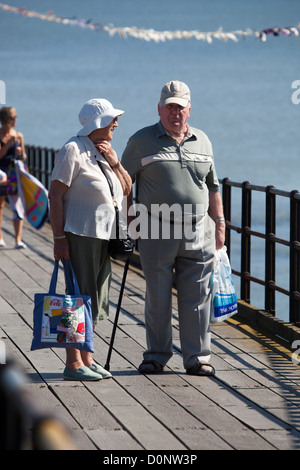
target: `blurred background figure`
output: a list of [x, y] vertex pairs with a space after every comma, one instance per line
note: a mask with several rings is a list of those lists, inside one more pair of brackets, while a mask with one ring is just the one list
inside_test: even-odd
[[5, 172], [1, 170], [0, 171], [0, 185], [2, 185], [6, 184], [7, 180], [7, 176]]
[[8, 198], [13, 214], [13, 220], [15, 235], [15, 247], [19, 249], [27, 247], [22, 240], [22, 233], [24, 213], [23, 204], [18, 192], [17, 176], [14, 161], [18, 159], [26, 160], [23, 134], [15, 130], [17, 115], [16, 109], [12, 107], [2, 107], [0, 110], [0, 120], [1, 124], [0, 133], [0, 170], [7, 175], [7, 179], [6, 183], [0, 185], [0, 248], [6, 246], [2, 233], [2, 218], [6, 197]]

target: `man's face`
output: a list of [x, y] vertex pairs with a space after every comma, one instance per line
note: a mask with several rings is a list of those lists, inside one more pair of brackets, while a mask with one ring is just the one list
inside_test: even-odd
[[158, 105], [158, 110], [160, 117], [162, 123], [166, 130], [171, 134], [179, 134], [186, 131], [186, 123], [190, 115], [190, 110], [191, 108], [189, 103], [185, 108], [175, 103], [170, 103], [165, 105]]

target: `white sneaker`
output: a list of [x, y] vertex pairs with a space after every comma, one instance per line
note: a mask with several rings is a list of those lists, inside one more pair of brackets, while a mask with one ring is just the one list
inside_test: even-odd
[[22, 249], [27, 248], [27, 246], [24, 242], [20, 241], [21, 242], [17, 242], [15, 246], [16, 249]]
[[6, 245], [5, 241], [2, 239], [0, 239], [0, 247], [5, 247]]

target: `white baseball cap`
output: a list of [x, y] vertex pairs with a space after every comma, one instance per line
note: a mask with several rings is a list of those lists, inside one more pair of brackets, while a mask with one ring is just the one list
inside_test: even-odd
[[113, 120], [115, 118], [124, 114], [124, 110], [115, 109], [109, 101], [105, 99], [91, 99], [84, 104], [78, 116], [80, 122], [83, 127], [78, 131], [77, 136], [87, 136], [93, 131], [100, 128], [104, 128], [108, 126]]

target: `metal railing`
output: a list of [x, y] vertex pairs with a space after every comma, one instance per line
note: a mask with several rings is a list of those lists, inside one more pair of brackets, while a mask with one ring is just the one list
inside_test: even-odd
[[[241, 251], [239, 271], [232, 268], [232, 272], [240, 277], [240, 299], [250, 304], [251, 299], [250, 290], [251, 282], [264, 286], [264, 294], [265, 302], [264, 309], [274, 315], [276, 314], [275, 295], [276, 291], [289, 297], [289, 322], [300, 326], [300, 193], [296, 190], [290, 192], [281, 190], [271, 186], [266, 187], [254, 185], [247, 181], [240, 183], [234, 182], [225, 177], [221, 182], [223, 186], [223, 203], [226, 222], [226, 244], [229, 257], [231, 252], [231, 240], [232, 230], [240, 235], [240, 247]], [[289, 288], [284, 288], [276, 283], [276, 245], [288, 246], [289, 270], [286, 275], [289, 279]], [[251, 264], [252, 256], [251, 245], [254, 236], [264, 240], [264, 279], [256, 277], [251, 274]], [[284, 215], [289, 218], [289, 239], [277, 237], [276, 208], [278, 197], [289, 198], [289, 213]], [[260, 231], [252, 229], [252, 201], [254, 192], [260, 192], [265, 194], [264, 231]], [[241, 192], [240, 206], [241, 221], [239, 226], [232, 223], [232, 188], [239, 188]]]
[[[236, 243], [240, 244], [240, 270], [232, 268], [232, 273], [240, 278], [240, 293], [239, 298], [251, 304], [251, 284], [257, 284], [264, 287], [264, 309], [272, 314], [276, 315], [275, 291], [289, 297], [289, 322], [300, 327], [300, 192], [296, 190], [290, 192], [281, 190], [271, 186], [257, 186], [247, 181], [240, 183], [231, 181], [228, 177], [221, 180], [224, 211], [226, 222], [226, 244], [229, 258], [233, 249], [232, 236], [233, 232], [240, 235], [240, 240]], [[26, 146], [29, 170], [35, 176], [49, 189], [51, 172], [53, 167], [56, 150], [31, 146]], [[288, 250], [288, 262], [289, 266], [285, 277], [289, 279], [288, 287], [279, 286], [276, 282], [276, 246], [285, 246]], [[264, 239], [264, 275], [254, 276], [251, 269], [253, 259], [251, 246], [254, 239]], [[289, 234], [283, 238], [276, 236], [278, 226], [276, 209], [279, 199], [289, 199], [289, 208], [285, 216], [288, 220]], [[258, 216], [258, 210], [252, 218], [253, 200], [253, 194], [264, 193], [265, 205], [263, 217], [263, 229], [255, 230], [255, 221]], [[237, 197], [232, 198], [232, 188], [237, 188], [241, 194]], [[233, 223], [237, 213], [240, 217], [240, 223]], [[262, 204], [260, 204], [259, 213], [262, 209]], [[236, 202], [240, 200], [240, 206]]]
[[38, 179], [48, 190], [50, 186], [50, 179], [52, 170], [54, 166], [55, 155], [58, 150], [41, 147], [37, 147], [30, 145], [25, 145], [25, 148], [27, 156], [27, 163], [30, 173]]

